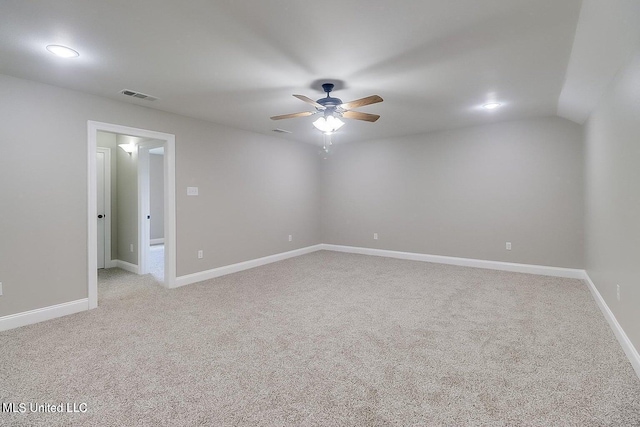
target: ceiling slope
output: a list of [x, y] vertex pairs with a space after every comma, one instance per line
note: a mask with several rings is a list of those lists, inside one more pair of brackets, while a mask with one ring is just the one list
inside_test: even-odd
[[558, 103], [558, 115], [578, 123], [583, 124], [597, 105], [602, 95], [620, 69], [630, 61], [633, 53], [640, 48], [640, 0], [584, 0], [579, 19], [572, 51], [564, 85]]

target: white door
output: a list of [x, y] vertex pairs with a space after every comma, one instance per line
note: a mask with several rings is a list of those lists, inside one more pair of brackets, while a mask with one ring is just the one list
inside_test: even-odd
[[101, 152], [97, 152], [96, 166], [97, 174], [97, 254], [97, 268], [105, 268], [105, 221], [106, 214], [105, 205], [105, 153]]

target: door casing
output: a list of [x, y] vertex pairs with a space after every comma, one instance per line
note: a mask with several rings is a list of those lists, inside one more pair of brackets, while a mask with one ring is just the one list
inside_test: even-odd
[[165, 275], [164, 286], [170, 288], [175, 287], [176, 279], [176, 208], [175, 185], [175, 135], [166, 133], [89, 120], [87, 125], [88, 131], [87, 168], [88, 179], [87, 194], [88, 201], [87, 212], [87, 272], [89, 310], [98, 306], [97, 277], [97, 207], [96, 168], [97, 132], [101, 131], [138, 137], [145, 139], [154, 139], [164, 141], [165, 209]]

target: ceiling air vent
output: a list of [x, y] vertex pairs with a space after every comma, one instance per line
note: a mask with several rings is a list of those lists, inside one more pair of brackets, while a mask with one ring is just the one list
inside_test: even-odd
[[278, 128], [272, 130], [273, 132], [280, 133], [291, 134], [292, 132], [290, 131]]
[[150, 101], [154, 101], [158, 99], [159, 98], [153, 97], [153, 96], [138, 92], [125, 89], [121, 91], [121, 94], [132, 97], [136, 98], [143, 99]]

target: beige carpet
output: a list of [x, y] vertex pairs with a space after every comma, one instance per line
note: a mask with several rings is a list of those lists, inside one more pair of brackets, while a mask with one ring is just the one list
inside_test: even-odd
[[87, 414], [0, 414], [0, 425], [180, 426], [184, 425], [399, 426], [636, 426], [640, 425], [640, 383], [584, 284], [580, 281], [322, 251], [174, 290], [160, 289], [151, 276], [139, 277], [116, 269], [101, 273], [99, 309], [0, 333], [0, 401], [5, 402], [87, 402]]

